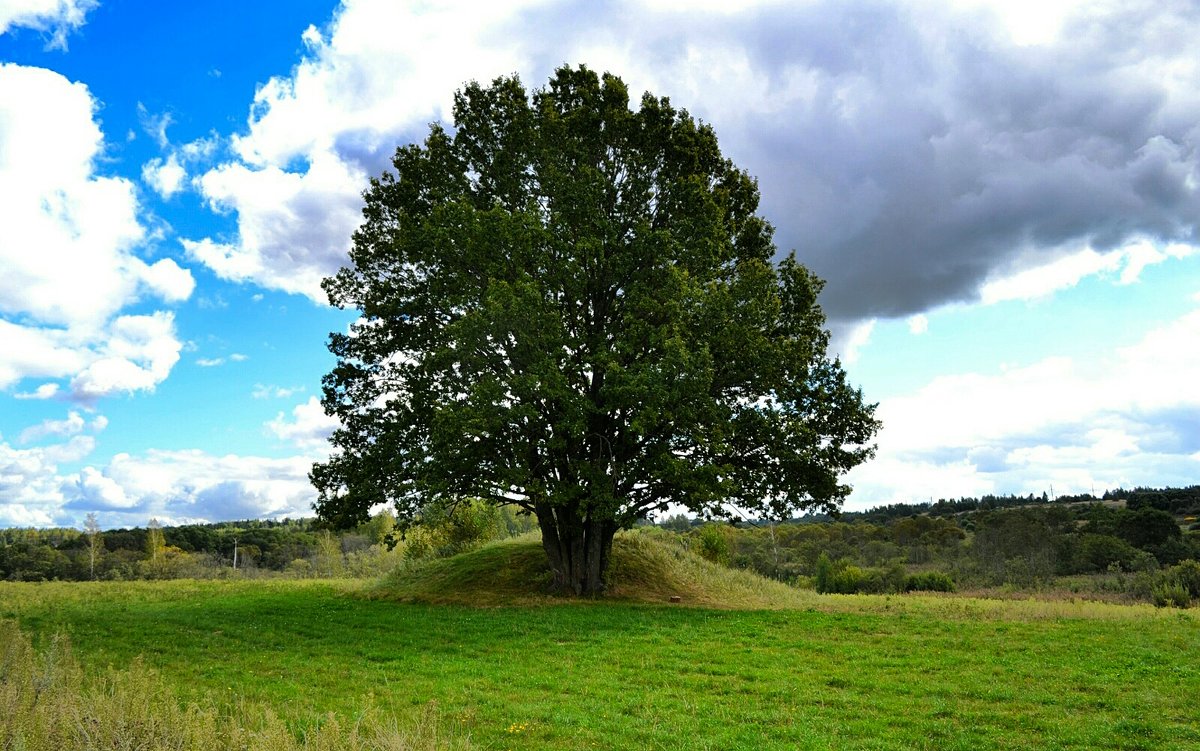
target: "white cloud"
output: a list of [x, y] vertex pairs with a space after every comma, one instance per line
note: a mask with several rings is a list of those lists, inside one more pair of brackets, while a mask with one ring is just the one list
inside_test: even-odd
[[235, 352], [229, 355], [227, 359], [225, 357], [203, 358], [199, 358], [195, 361], [198, 366], [207, 368], [216, 367], [223, 365], [227, 362], [243, 362], [249, 359], [247, 355]]
[[191, 162], [202, 161], [212, 158], [220, 145], [220, 137], [215, 133], [211, 132], [209, 136], [191, 141], [179, 147], [178, 151], [184, 160]]
[[93, 508], [123, 509], [132, 523], [154, 516], [167, 523], [311, 515], [315, 493], [307, 479], [312, 460], [304, 457], [276, 459], [230, 455], [218, 456], [197, 450], [177, 451], [151, 450], [142, 455], [119, 454], [101, 469], [90, 468], [68, 479], [76, 486], [70, 489], [70, 508], [83, 512]]
[[130, 497], [119, 483], [90, 466], [84, 468], [78, 475], [71, 490], [76, 504], [97, 511], [129, 510], [137, 506], [138, 500]]
[[171, 124], [171, 118], [168, 114], [157, 118], [150, 117], [141, 107], [143, 126], [148, 130], [165, 153], [165, 157], [157, 157], [144, 164], [141, 172], [142, 180], [164, 199], [169, 199], [189, 185], [187, 164], [195, 165], [211, 160], [220, 145], [220, 138], [215, 134], [189, 142], [177, 147], [171, 144], [166, 132], [167, 127]]
[[22, 400], [46, 400], [52, 398], [58, 394], [60, 389], [59, 384], [52, 382], [40, 384], [33, 392], [22, 392], [14, 394], [14, 398]]
[[189, 254], [224, 278], [305, 295], [321, 304], [327, 300], [318, 283], [345, 263], [351, 234], [360, 222], [361, 192], [407, 134], [447, 115], [453, 91], [470, 79], [489, 80], [497, 75], [527, 68], [529, 60], [522, 48], [528, 42], [503, 31], [526, 9], [546, 5], [542, 2], [482, 4], [462, 1], [419, 6], [397, 3], [351, 3], [341, 8], [328, 37], [311, 27], [302, 35], [308, 51], [291, 76], [272, 78], [256, 92], [247, 133], [232, 138], [232, 145], [242, 162], [221, 165], [198, 179], [199, 188], [215, 209], [237, 213], [238, 235], [231, 243], [208, 238], [184, 242]]
[[83, 400], [88, 401], [117, 392], [151, 391], [164, 380], [178, 360], [182, 344], [174, 335], [174, 315], [164, 311], [145, 316], [120, 316], [112, 323], [110, 339], [100, 349], [100, 357], [92, 362], [71, 380], [71, 388], [74, 395]]
[[98, 0], [3, 0], [0, 4], [0, 35], [14, 27], [24, 27], [33, 29], [49, 35], [47, 47], [66, 49], [66, 40], [69, 33], [78, 29], [84, 25], [87, 13], [98, 5]]
[[68, 437], [79, 434], [85, 429], [86, 424], [79, 412], [71, 411], [65, 420], [45, 420], [41, 424], [27, 428], [20, 433], [19, 442], [25, 444], [37, 441], [47, 437]]
[[189, 271], [180, 267], [171, 259], [162, 259], [151, 265], [145, 266], [139, 269], [141, 279], [148, 288], [154, 291], [156, 295], [166, 302], [182, 302], [190, 297], [195, 287], [195, 282]]
[[95, 439], [88, 435], [74, 435], [69, 440], [49, 446], [17, 449], [0, 440], [0, 526], [30, 526], [79, 525], [88, 511], [103, 511], [107, 525], [143, 525], [153, 516], [169, 524], [237, 519], [311, 515], [315, 493], [306, 477], [313, 461], [310, 457], [271, 458], [230, 455], [219, 456], [196, 450], [176, 451], [151, 450], [139, 455], [117, 454], [107, 464], [87, 466], [65, 475], [59, 465], [81, 461], [95, 449]]
[[287, 292], [303, 294], [320, 303], [327, 300], [319, 282], [343, 265], [351, 234], [361, 221], [359, 195], [367, 180], [366, 172], [327, 153], [314, 154], [306, 173], [289, 172], [272, 165], [258, 170], [228, 163], [198, 178], [199, 188], [216, 210], [237, 212], [239, 230], [237, 243], [219, 243], [207, 238], [198, 242], [186, 240], [182, 243], [192, 257], [205, 264], [224, 279], [241, 282], [250, 281]]
[[263, 399], [286, 398], [305, 391], [305, 387], [283, 387], [271, 385], [255, 384], [251, 396], [256, 399]]
[[0, 440], [0, 526], [50, 526], [57, 523], [66, 498], [63, 492], [64, 478], [58, 474], [58, 464], [81, 460], [94, 450], [95, 442], [91, 436], [75, 435], [65, 442], [48, 446], [17, 449]]
[[47, 377], [54, 378], [69, 375], [83, 368], [92, 357], [86, 347], [78, 346], [76, 339], [64, 330], [14, 324], [0, 318], [0, 340], [5, 343], [5, 356], [0, 359], [0, 388], [8, 387], [26, 377]]
[[[166, 377], [181, 345], [174, 339], [173, 317], [163, 312], [140, 316], [119, 316], [122, 309], [149, 296], [171, 304], [188, 298], [195, 285], [190, 273], [168, 258], [149, 264], [134, 253], [147, 236], [138, 219], [139, 208], [133, 184], [128, 179], [97, 176], [94, 165], [103, 154], [103, 136], [93, 116], [96, 105], [86, 87], [47, 70], [0, 63], [0, 203], [6, 207], [0, 233], [0, 338], [7, 348], [0, 362], [0, 388], [6, 388], [26, 378], [70, 378], [77, 398], [89, 399], [112, 392], [149, 389]], [[154, 343], [145, 341], [146, 325], [153, 327]], [[132, 346], [138, 350], [135, 361], [122, 354]], [[54, 395], [45, 384], [34, 395]]]
[[874, 318], [849, 326], [835, 327], [830, 343], [829, 351], [840, 358], [844, 364], [854, 364], [858, 359], [861, 349], [869, 343], [876, 324]]
[[1055, 292], [1073, 287], [1087, 277], [1097, 275], [1115, 275], [1119, 284], [1135, 283], [1146, 267], [1172, 258], [1177, 259], [1187, 257], [1195, 252], [1194, 246], [1177, 243], [1159, 245], [1146, 240], [1138, 240], [1119, 249], [1102, 253], [1090, 248], [1065, 255], [1050, 263], [1034, 254], [1024, 260], [1026, 264], [1034, 264], [1005, 275], [1000, 275], [985, 283], [980, 292], [982, 303], [991, 304], [1011, 300], [1032, 300], [1048, 296]]
[[48, 70], [4, 64], [0, 65], [0, 199], [6, 207], [4, 223], [0, 224], [0, 258], [7, 272], [0, 278], [0, 313], [28, 314], [48, 323], [76, 325], [105, 319], [135, 296], [142, 262], [129, 253], [145, 234], [137, 219], [137, 204], [132, 183], [120, 178], [96, 177], [92, 165], [102, 149], [102, 135], [92, 116], [94, 104], [86, 88]]
[[267, 424], [268, 429], [281, 440], [287, 441], [302, 449], [319, 451], [328, 449], [328, 438], [339, 425], [338, 420], [326, 414], [318, 398], [312, 395], [307, 401], [293, 408], [290, 420], [281, 412]]
[[956, 5], [966, 8], [980, 9], [992, 13], [1017, 44], [1024, 45], [1046, 44], [1058, 40], [1067, 17], [1092, 4], [1083, 0], [955, 0]]
[[171, 141], [167, 135], [167, 130], [174, 122], [173, 116], [168, 112], [157, 114], [150, 112], [143, 103], [138, 102], [137, 111], [140, 123], [144, 132], [153, 138], [160, 148], [167, 148]]
[[206, 172], [196, 184], [213, 207], [236, 215], [237, 236], [188, 240], [188, 253], [223, 277], [325, 300], [316, 283], [344, 263], [366, 178], [382, 172], [395, 146], [423, 138], [429, 122], [447, 120], [451, 94], [465, 82], [518, 72], [527, 85], [540, 86], [556, 65], [582, 63], [623, 76], [635, 98], [644, 89], [665, 95], [715, 126], [726, 153], [761, 179], [764, 212], [777, 223], [780, 247], [799, 247], [806, 263], [829, 281], [822, 300], [832, 318], [844, 322], [913, 315], [984, 294], [988, 300], [1035, 297], [1119, 267], [1128, 281], [1152, 258], [1144, 253], [1111, 258], [1113, 249], [1148, 236], [1165, 243], [1195, 236], [1197, 192], [1197, 62], [1189, 39], [1200, 26], [1182, 5], [964, 0], [955, 6], [929, 2], [683, 3], [618, 2], [601, 8], [582, 2], [404, 4], [360, 0], [342, 4], [326, 32], [310, 27], [302, 36], [307, 52], [290, 74], [270, 79], [255, 95], [246, 129], [229, 140], [237, 159]]
[[161, 196], [165, 199], [169, 199], [181, 190], [188, 174], [175, 154], [169, 154], [166, 159], [160, 158], [153, 159], [144, 165], [142, 171], [142, 179]]
[[877, 411], [882, 423], [878, 458], [854, 470], [848, 477], [856, 489], [851, 504], [862, 507], [880, 503], [996, 492], [1041, 492], [1053, 484], [1058, 494], [1121, 486], [1193, 485], [1200, 468], [1200, 393], [1194, 386], [1196, 373], [1200, 372], [1200, 313], [1200, 308], [1151, 332], [1135, 345], [1087, 362], [1057, 356], [994, 375], [968, 374], [940, 376], [914, 394], [884, 400]]
[[920, 335], [928, 332], [928, 318], [923, 314], [917, 314], [909, 318], [907, 322], [910, 333], [914, 335]]

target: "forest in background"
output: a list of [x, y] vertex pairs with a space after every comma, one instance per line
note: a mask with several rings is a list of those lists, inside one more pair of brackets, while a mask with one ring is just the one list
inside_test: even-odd
[[[738, 524], [716, 523], [675, 515], [641, 531], [671, 537], [708, 559], [798, 586], [829, 592], [901, 592], [911, 590], [1060, 590], [1090, 596], [1185, 605], [1200, 594], [1200, 485], [1183, 488], [1112, 490], [1101, 496], [990, 496], [878, 507], [867, 511], [804, 517], [770, 524], [748, 520]], [[408, 561], [452, 555], [491, 540], [536, 530], [533, 518], [477, 502], [461, 505], [457, 512], [401, 532], [390, 514], [382, 513], [355, 529], [337, 533], [320, 527], [313, 519], [247, 521], [162, 527], [152, 520], [144, 529], [0, 529], [0, 579], [33, 581], [64, 580], [281, 576], [298, 577], [376, 576]]]

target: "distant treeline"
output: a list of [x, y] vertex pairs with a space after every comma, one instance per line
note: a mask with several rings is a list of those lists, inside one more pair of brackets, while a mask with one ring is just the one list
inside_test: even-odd
[[[808, 516], [777, 524], [714, 525], [679, 515], [661, 522], [661, 534], [674, 533], [711, 559], [803, 586], [827, 586], [839, 591], [897, 591], [923, 582], [971, 588], [1006, 586], [1025, 588], [1061, 583], [1064, 577], [1099, 575], [1122, 593], [1146, 600], [1169, 568], [1200, 559], [1200, 485], [1186, 488], [1115, 490], [1100, 496], [988, 496], [914, 504], [897, 504], [831, 517]], [[48, 529], [0, 529], [0, 578], [14, 580], [64, 580], [252, 576], [373, 576], [406, 560], [450, 555], [488, 540], [536, 529], [533, 519], [480, 502], [461, 504], [454, 514], [428, 519], [396, 546], [396, 522], [390, 514], [380, 514], [354, 530], [336, 533], [319, 527], [314, 520], [250, 521], [108, 530]], [[943, 573], [947, 579], [920, 577]]]
[[[845, 512], [837, 518], [809, 516], [778, 524], [750, 523], [716, 526], [678, 515], [659, 525], [684, 536], [696, 550], [710, 559], [804, 586], [831, 587], [825, 591], [904, 591], [929, 580], [912, 577], [936, 572], [965, 588], [1107, 587], [1110, 594], [1152, 601], [1154, 589], [1168, 586], [1175, 566], [1200, 559], [1200, 485], [1182, 489], [1113, 490], [1102, 497], [1074, 496], [1052, 500], [1029, 496], [989, 496], [911, 505], [893, 505], [862, 512]], [[1070, 577], [1101, 575], [1098, 581], [1075, 582]]]
[[[1131, 490], [1122, 489], [1108, 490], [1100, 498], [1089, 494], [1063, 495], [1050, 498], [1048, 494], [1020, 496], [1016, 495], [986, 495], [979, 497], [965, 497], [954, 500], [940, 499], [936, 502], [902, 503], [879, 506], [863, 512], [843, 512], [839, 517], [845, 520], [861, 519], [874, 522], [885, 522], [892, 519], [921, 515], [940, 516], [951, 516], [969, 512], [1031, 506], [1041, 504], [1067, 504], [1094, 503], [1102, 501], [1124, 501], [1127, 508], [1133, 510], [1148, 507], [1179, 515], [1200, 515], [1200, 484], [1184, 488], [1166, 488], [1160, 489], [1139, 487]], [[818, 521], [827, 521], [830, 517], [812, 517]]]
[[71, 580], [149, 578], [200, 574], [219, 569], [234, 570], [235, 546], [238, 569], [282, 571], [298, 560], [312, 567], [324, 553], [335, 546], [340, 553], [368, 547], [372, 544], [368, 529], [334, 537], [315, 528], [312, 519], [274, 521], [245, 521], [165, 527], [126, 528], [89, 532], [69, 528], [0, 530], [0, 577], [12, 580]]
[[533, 525], [528, 518], [476, 504], [467, 506], [468, 513], [408, 533], [408, 540], [401, 540], [393, 517], [385, 511], [353, 530], [336, 532], [321, 528], [314, 519], [240, 521], [165, 527], [152, 521], [147, 527], [89, 531], [69, 528], [33, 529], [0, 529], [0, 579], [23, 581], [164, 578], [202, 578], [267, 575], [310, 576], [368, 576], [382, 573], [404, 559], [450, 553], [483, 540], [521, 533]]

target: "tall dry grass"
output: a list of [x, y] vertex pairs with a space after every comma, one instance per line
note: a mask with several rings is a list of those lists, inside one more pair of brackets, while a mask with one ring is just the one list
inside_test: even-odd
[[163, 682], [138, 660], [124, 669], [110, 669], [99, 677], [86, 674], [72, 654], [69, 639], [58, 635], [39, 651], [13, 621], [0, 622], [0, 751], [65, 751], [134, 750], [241, 751], [247, 749], [325, 751], [432, 751], [436, 749], [470, 749], [469, 739], [446, 732], [434, 706], [427, 707], [422, 716], [407, 724], [369, 710], [350, 723], [328, 715], [306, 730], [294, 731], [268, 709], [242, 706], [231, 712], [220, 712], [210, 704], [183, 704]]

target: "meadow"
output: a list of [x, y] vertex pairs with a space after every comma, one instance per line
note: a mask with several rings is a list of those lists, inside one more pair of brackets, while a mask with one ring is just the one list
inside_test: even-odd
[[[818, 595], [759, 580], [760, 584], [691, 556], [668, 554], [645, 542], [624, 546], [624, 580], [606, 601], [562, 601], [546, 596], [476, 601], [514, 584], [530, 557], [527, 543], [506, 543], [428, 566], [405, 581], [225, 581], [0, 583], [0, 620], [15, 621], [42, 651], [52, 647], [55, 634], [68, 634], [84, 674], [100, 675], [107, 669], [152, 672], [184, 703], [210, 707], [220, 714], [264, 707], [300, 739], [332, 724], [350, 729], [365, 716], [400, 717], [400, 725], [436, 724], [434, 748], [457, 744], [480, 748], [839, 749], [1200, 748], [1200, 663], [1200, 619], [1191, 611], [1085, 602], [995, 601], [936, 595]], [[476, 577], [472, 569], [516, 572], [515, 576]], [[670, 591], [682, 592], [684, 603], [665, 602]]]

